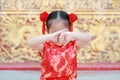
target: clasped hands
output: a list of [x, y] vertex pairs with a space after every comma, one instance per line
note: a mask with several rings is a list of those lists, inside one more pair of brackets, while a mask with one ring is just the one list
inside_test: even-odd
[[51, 37], [51, 40], [59, 45], [65, 45], [70, 41], [76, 38], [73, 37], [75, 37], [74, 34], [74, 32], [69, 32], [69, 31], [65, 29], [65, 30], [58, 31], [51, 34], [50, 33]]

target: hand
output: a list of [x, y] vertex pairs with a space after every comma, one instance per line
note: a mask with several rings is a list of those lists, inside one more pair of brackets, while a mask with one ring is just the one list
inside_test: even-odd
[[60, 34], [58, 38], [58, 44], [61, 45], [65, 43], [65, 35], [63, 34], [64, 32]]
[[64, 44], [65, 45], [72, 40], [75, 39], [75, 33], [73, 32], [69, 32], [65, 31], [67, 32], [62, 32], [59, 37], [59, 44]]
[[49, 39], [56, 43], [59, 43], [59, 39], [61, 34], [62, 33], [67, 31], [67, 29], [63, 29], [65, 30], [58, 31], [51, 34], [50, 33], [51, 38], [50, 36], [51, 39]]

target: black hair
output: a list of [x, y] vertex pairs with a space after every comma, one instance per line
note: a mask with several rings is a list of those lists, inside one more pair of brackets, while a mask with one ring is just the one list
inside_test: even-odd
[[49, 29], [49, 20], [57, 19], [59, 15], [60, 19], [61, 19], [69, 21], [68, 22], [68, 26], [70, 27], [69, 17], [68, 13], [67, 13], [64, 11], [54, 11], [50, 13], [46, 22], [47, 29]]

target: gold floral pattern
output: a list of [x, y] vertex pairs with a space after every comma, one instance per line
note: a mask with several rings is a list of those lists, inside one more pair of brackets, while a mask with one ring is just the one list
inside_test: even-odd
[[0, 0], [0, 62], [12, 63], [16, 62], [35, 61], [41, 61], [38, 52], [29, 48], [26, 42], [28, 38], [33, 37], [31, 36], [41, 35], [41, 23], [39, 20], [39, 16], [40, 12], [45, 11], [52, 12], [50, 11], [57, 10], [64, 10], [68, 12], [68, 13], [73, 12], [77, 14], [79, 19], [78, 20], [74, 25], [74, 31], [79, 32], [89, 32], [89, 33], [97, 36], [95, 40], [91, 41], [90, 44], [81, 49], [80, 50], [77, 55], [77, 59], [78, 63], [85, 63], [110, 62], [112, 63], [120, 61], [120, 0], [56, 0], [43, 0], [45, 1], [39, 0]]

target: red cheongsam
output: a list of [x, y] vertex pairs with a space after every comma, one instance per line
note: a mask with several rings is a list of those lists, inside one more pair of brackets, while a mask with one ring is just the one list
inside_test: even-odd
[[42, 59], [41, 66], [41, 75], [40, 80], [76, 80], [77, 73], [76, 68], [77, 68], [76, 57], [76, 49], [75, 40], [70, 41], [67, 45], [62, 46], [64, 45], [60, 46], [51, 41], [48, 41], [44, 43], [43, 54], [41, 55]]

